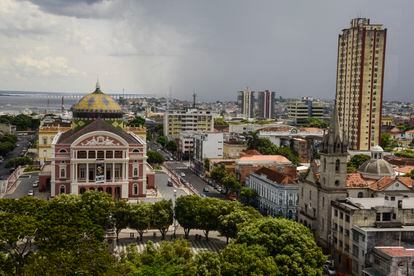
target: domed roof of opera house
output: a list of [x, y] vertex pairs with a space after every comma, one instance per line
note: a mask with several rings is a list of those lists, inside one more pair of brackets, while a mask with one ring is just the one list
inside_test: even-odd
[[86, 112], [113, 113], [117, 113], [122, 112], [120, 105], [110, 96], [102, 92], [100, 89], [99, 83], [97, 83], [95, 91], [81, 98], [80, 101], [72, 106], [72, 110], [76, 112]]

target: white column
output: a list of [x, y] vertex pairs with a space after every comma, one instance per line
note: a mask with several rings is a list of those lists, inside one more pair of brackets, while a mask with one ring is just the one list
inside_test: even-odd
[[128, 173], [129, 175], [129, 161], [126, 161], [125, 166], [125, 174], [124, 179], [128, 180], [129, 178]]
[[115, 182], [115, 164], [113, 161], [112, 166], [112, 182]]

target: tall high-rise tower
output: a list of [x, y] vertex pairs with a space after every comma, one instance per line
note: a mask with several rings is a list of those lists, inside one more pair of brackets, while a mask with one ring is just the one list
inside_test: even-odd
[[343, 30], [338, 39], [337, 73], [336, 86], [336, 103], [341, 131], [348, 137], [349, 148], [356, 150], [367, 150], [380, 143], [380, 134], [383, 88], [384, 69], [385, 65], [386, 35], [387, 30], [383, 28], [381, 24], [371, 24], [368, 18], [356, 18], [351, 21], [351, 27]]
[[244, 90], [239, 92], [237, 100], [242, 115], [246, 118], [253, 118], [254, 116], [254, 91], [251, 91], [248, 87]]
[[257, 103], [257, 116], [260, 118], [270, 119], [274, 117], [275, 94], [275, 93], [268, 90], [264, 90], [266, 91], [260, 91], [258, 92]]

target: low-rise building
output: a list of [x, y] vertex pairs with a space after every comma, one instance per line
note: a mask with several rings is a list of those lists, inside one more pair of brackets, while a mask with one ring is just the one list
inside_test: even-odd
[[223, 133], [210, 132], [206, 133], [198, 133], [194, 135], [194, 154], [193, 152], [194, 169], [200, 174], [204, 172], [204, 160], [213, 158], [215, 159], [219, 158], [223, 158]]
[[[265, 215], [278, 216], [296, 220], [297, 214], [298, 200], [299, 202], [298, 194], [299, 184], [298, 186], [297, 178], [282, 171], [262, 167], [256, 171], [250, 174], [246, 181], [246, 185], [256, 191], [258, 198], [258, 206], [261, 213]], [[296, 171], [295, 166], [292, 171]]]
[[229, 141], [223, 143], [223, 158], [230, 159], [234, 159], [239, 158], [241, 153], [247, 149], [247, 145], [243, 142]]
[[367, 267], [362, 271], [362, 275], [367, 276], [407, 276], [414, 275], [414, 249], [400, 246], [381, 246], [379, 247], [375, 247], [368, 257]]
[[246, 179], [249, 175], [262, 167], [272, 168], [278, 170], [283, 170], [285, 166], [289, 166], [293, 163], [285, 157], [281, 155], [250, 155], [248, 156], [244, 156], [236, 160], [236, 171], [235, 171], [237, 179], [241, 182], [244, 183]]
[[348, 198], [341, 200], [332, 201], [332, 222], [331, 227], [332, 255], [335, 259], [339, 270], [357, 275], [361, 275], [366, 265], [366, 256], [377, 246], [398, 246], [412, 242], [414, 235], [414, 198], [408, 198], [401, 195], [399, 196], [391, 196], [368, 198]]

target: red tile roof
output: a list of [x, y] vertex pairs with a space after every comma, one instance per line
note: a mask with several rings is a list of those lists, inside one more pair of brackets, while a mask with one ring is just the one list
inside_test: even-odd
[[270, 180], [276, 182], [276, 183], [285, 185], [292, 184], [296, 184], [296, 180], [291, 177], [283, 173], [264, 167], [263, 167], [254, 172], [256, 173], [254, 174], [260, 175], [264, 175]]

